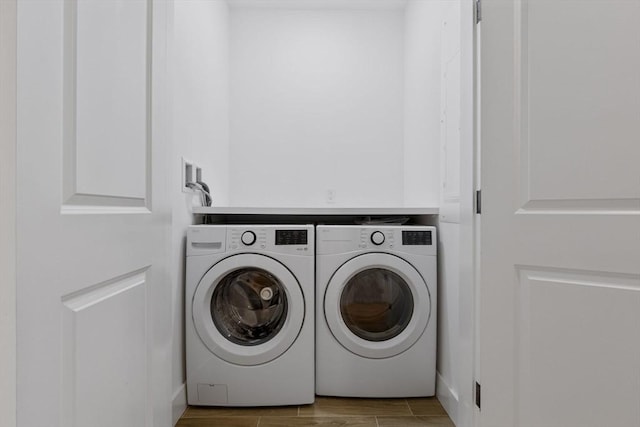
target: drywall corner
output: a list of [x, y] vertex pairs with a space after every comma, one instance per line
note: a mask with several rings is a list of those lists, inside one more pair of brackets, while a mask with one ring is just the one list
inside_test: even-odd
[[182, 158], [186, 158], [202, 168], [203, 179], [211, 189], [214, 205], [228, 205], [229, 102], [228, 91], [229, 68], [228, 41], [229, 11], [228, 4], [223, 1], [193, 0], [174, 2], [173, 41], [171, 50], [173, 90], [173, 145], [170, 158], [172, 214], [171, 263], [173, 340], [172, 345], [172, 390], [174, 398], [173, 414], [178, 413], [183, 401], [185, 380], [184, 321], [185, 237], [187, 228], [194, 223], [193, 207], [201, 204], [198, 192], [183, 193]]

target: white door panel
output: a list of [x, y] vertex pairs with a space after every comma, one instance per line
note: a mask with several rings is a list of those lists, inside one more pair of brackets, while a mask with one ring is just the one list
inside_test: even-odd
[[149, 197], [147, 184], [150, 170], [148, 162], [151, 148], [150, 117], [150, 102], [152, 27], [152, 2], [145, 0], [123, 1], [108, 1], [85, 0], [65, 2], [63, 12], [63, 88], [64, 106], [63, 110], [64, 178], [64, 210], [73, 211], [79, 206], [91, 207], [96, 206], [118, 206], [126, 209], [147, 207]]
[[519, 371], [516, 393], [521, 424], [532, 426], [605, 425], [635, 426], [640, 418], [638, 367], [640, 352], [637, 335], [640, 325], [640, 284], [636, 276], [619, 274], [603, 274], [599, 272], [552, 269], [528, 269], [523, 267], [518, 269], [517, 285], [516, 352]]
[[75, 143], [75, 150], [76, 176], [76, 192], [81, 194], [98, 195], [144, 199], [146, 195], [148, 128], [150, 109], [148, 91], [151, 78], [148, 49], [151, 45], [151, 2], [146, 0], [83, 0], [67, 2], [65, 14], [65, 75], [65, 95], [67, 102], [64, 113], [67, 126], [65, 138], [67, 143]]
[[616, 1], [537, 1], [523, 2], [515, 13], [515, 41], [516, 45], [515, 92], [520, 102], [515, 105], [522, 156], [521, 181], [524, 208], [562, 209], [567, 208], [602, 210], [621, 209], [640, 209], [640, 179], [637, 168], [640, 157], [640, 129], [637, 125], [640, 108], [640, 29], [637, 22], [640, 6], [636, 0]]
[[640, 263], [640, 131], [637, 125], [640, 114], [640, 0], [586, 1], [483, 1], [481, 32], [481, 144], [483, 200], [481, 223], [480, 381], [482, 385], [481, 425], [489, 427], [510, 426], [640, 426]]
[[170, 222], [166, 183], [168, 136], [166, 55], [169, 2], [134, 1], [18, 1], [18, 72], [17, 95], [18, 161], [18, 284], [17, 299], [18, 347], [18, 427], [47, 426], [170, 426], [170, 295], [167, 274], [168, 237]]
[[95, 425], [95, 418], [108, 419], [116, 425], [136, 425], [144, 426], [147, 415], [146, 405], [141, 403], [141, 397], [146, 395], [147, 373], [146, 369], [147, 351], [149, 344], [146, 328], [146, 294], [148, 282], [144, 271], [117, 280], [98, 285], [73, 296], [63, 297], [62, 346], [62, 381], [63, 411], [61, 426], [85, 426]]

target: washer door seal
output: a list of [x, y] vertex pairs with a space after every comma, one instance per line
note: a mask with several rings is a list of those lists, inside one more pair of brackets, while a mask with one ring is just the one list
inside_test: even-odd
[[[274, 259], [264, 255], [246, 253], [231, 256], [222, 260], [210, 268], [200, 281], [196, 289], [192, 302], [192, 309], [194, 326], [200, 339], [212, 353], [230, 363], [248, 366], [259, 365], [275, 359], [287, 351], [299, 334], [303, 324], [305, 313], [305, 301], [299, 282], [291, 272], [282, 264]], [[276, 330], [265, 338], [257, 339], [250, 337], [244, 340], [230, 334], [229, 330], [220, 327], [220, 316], [212, 311], [220, 308], [220, 301], [212, 302], [214, 295], [225, 295], [218, 286], [228, 286], [230, 276], [234, 281], [236, 276], [250, 274], [253, 270], [261, 280], [269, 276], [273, 277], [274, 288], [268, 287], [258, 284], [257, 298], [265, 298], [272, 297], [274, 292], [285, 291], [279, 297], [283, 299], [283, 306], [286, 311], [281, 313]], [[251, 327], [261, 320], [257, 318], [247, 321]], [[255, 312], [255, 317], [260, 317], [265, 310]], [[247, 310], [251, 314], [250, 307], [238, 307]], [[229, 310], [237, 314], [238, 310]]]
[[[328, 283], [324, 300], [324, 311], [325, 319], [333, 335], [344, 348], [359, 356], [376, 359], [392, 357], [409, 349], [421, 336], [425, 330], [429, 321], [431, 312], [430, 292], [424, 279], [412, 265], [400, 257], [385, 253], [367, 253], [351, 259], [338, 268]], [[386, 331], [381, 326], [385, 320], [391, 320]], [[395, 301], [391, 302], [390, 294], [394, 294]], [[393, 307], [396, 300], [401, 306]], [[361, 296], [354, 296], [360, 290]], [[357, 302], [349, 307], [351, 301]], [[378, 280], [366, 281], [373, 278]], [[349, 315], [349, 309], [353, 314]]]

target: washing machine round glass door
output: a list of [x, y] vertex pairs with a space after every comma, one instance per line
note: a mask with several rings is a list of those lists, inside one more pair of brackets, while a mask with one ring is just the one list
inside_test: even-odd
[[299, 282], [289, 270], [279, 262], [269, 257], [256, 254], [239, 254], [224, 259], [216, 264], [203, 276], [196, 289], [192, 303], [194, 325], [201, 340], [217, 356], [231, 363], [242, 365], [258, 365], [274, 359], [286, 352], [296, 339], [302, 327], [305, 311], [305, 302]]
[[327, 286], [324, 302], [325, 319], [334, 337], [348, 350], [360, 356], [370, 358], [385, 358], [394, 356], [403, 352], [412, 346], [421, 336], [429, 321], [431, 310], [430, 294], [427, 284], [417, 270], [408, 262], [397, 256], [381, 253], [370, 253], [355, 257], [342, 265], [331, 278]]

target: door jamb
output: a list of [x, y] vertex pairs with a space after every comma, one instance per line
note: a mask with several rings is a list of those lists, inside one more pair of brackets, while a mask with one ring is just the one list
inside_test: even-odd
[[[480, 0], [474, 2], [474, 22], [472, 34], [473, 39], [472, 46], [472, 54], [473, 68], [472, 72], [473, 86], [472, 96], [473, 120], [472, 128], [473, 142], [473, 185], [474, 191], [481, 191], [481, 170], [482, 166], [481, 157], [481, 112], [480, 108], [481, 102], [481, 35], [482, 21], [480, 13]], [[481, 374], [480, 357], [481, 339], [480, 341], [481, 285], [481, 214], [474, 211], [473, 228], [473, 272], [474, 278], [473, 295], [474, 307], [473, 322], [474, 326], [473, 341], [473, 356], [474, 364], [473, 369], [474, 385], [482, 383]], [[480, 407], [473, 405], [472, 426], [477, 427], [482, 425]], [[474, 403], [478, 397], [474, 395]], [[474, 393], [478, 392], [474, 386]]]
[[16, 103], [17, 63], [17, 0], [2, 0], [0, 4], [0, 410], [7, 427], [15, 427], [17, 422], [16, 407], [17, 381], [16, 377], [17, 351], [16, 332], [16, 301], [17, 285], [16, 270], [17, 172], [17, 144], [16, 127], [17, 107]]

